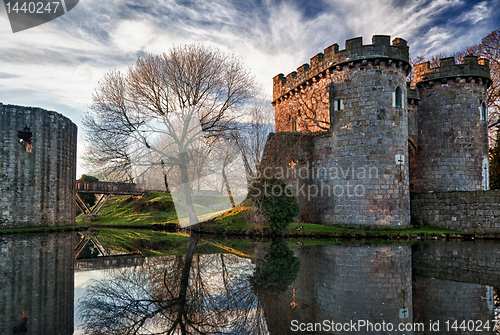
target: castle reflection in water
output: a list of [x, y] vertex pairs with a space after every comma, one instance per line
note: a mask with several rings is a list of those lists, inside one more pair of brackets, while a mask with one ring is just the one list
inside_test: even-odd
[[[396, 329], [399, 324], [416, 323], [424, 323], [425, 331], [405, 331], [404, 334], [448, 334], [452, 333], [471, 334], [494, 334], [494, 288], [500, 285], [500, 270], [497, 265], [500, 260], [500, 244], [487, 242], [457, 242], [435, 241], [410, 245], [392, 244], [349, 244], [294, 248], [295, 253], [301, 260], [301, 270], [291, 290], [295, 289], [295, 314], [291, 317], [306, 327], [308, 323], [332, 320], [336, 323], [348, 323], [359, 320], [365, 320], [374, 323], [392, 323]], [[273, 332], [280, 333], [277, 329], [290, 328], [291, 320], [275, 319], [269, 325]], [[455, 321], [460, 325], [464, 320], [466, 325], [470, 320], [474, 320], [474, 331], [451, 329]], [[434, 324], [439, 321], [439, 330], [429, 331], [430, 323]], [[364, 332], [359, 329], [358, 333], [379, 334], [397, 332]], [[489, 330], [476, 327], [486, 323], [490, 326]], [[350, 334], [354, 333], [338, 331], [334, 334]]]
[[0, 334], [29, 334], [52, 335], [73, 334], [74, 278], [74, 258], [75, 236], [66, 234], [52, 234], [50, 235], [26, 235], [0, 236]]
[[[255, 244], [252, 260], [234, 256], [198, 255], [192, 265], [193, 269], [205, 261], [210, 261], [206, 275], [211, 278], [212, 287], [204, 287], [204, 296], [217, 294], [217, 303], [233, 309], [241, 308], [242, 300], [234, 299], [234, 306], [220, 299], [231, 300], [236, 291], [221, 294], [220, 289], [232, 290], [236, 285], [218, 285], [215, 281], [224, 279], [224, 275], [217, 275], [220, 262], [226, 271], [238, 268], [238, 293], [246, 285], [241, 278], [248, 283], [247, 293], [257, 301], [252, 308], [261, 307], [262, 328], [258, 331], [273, 334], [290, 334], [293, 319], [298, 324], [317, 323], [330, 320], [340, 323], [362, 320], [378, 323], [408, 323], [423, 322], [427, 327], [430, 320], [441, 322], [440, 330], [431, 334], [449, 334], [444, 327], [444, 321], [479, 320], [483, 322], [494, 319], [494, 287], [500, 287], [500, 243], [464, 241], [457, 242], [434, 241], [415, 243], [382, 243], [364, 242], [309, 246], [286, 247], [300, 262], [300, 266], [290, 282], [280, 292], [269, 295], [259, 290], [257, 280], [267, 280], [255, 275], [255, 271], [269, 258], [269, 244]], [[74, 307], [79, 304], [74, 299], [74, 251], [77, 240], [75, 234], [53, 234], [49, 235], [16, 235], [0, 237], [0, 334], [74, 334]], [[184, 262], [175, 262], [184, 256], [170, 256], [147, 260], [126, 269], [148, 274], [140, 278], [154, 278], [151, 270]], [[241, 321], [238, 330], [232, 329], [233, 333], [255, 333]], [[197, 306], [197, 313], [210, 313], [210, 309]], [[427, 328], [424, 332], [408, 331], [404, 334], [430, 334]], [[495, 334], [494, 330], [482, 329], [481, 334]], [[194, 272], [190, 280], [203, 274]], [[357, 333], [377, 334], [385, 332], [361, 332]], [[466, 329], [462, 334], [475, 333]], [[114, 270], [98, 270], [120, 272], [116, 266]], [[163, 297], [161, 293], [156, 292], [155, 297]], [[107, 280], [114, 280], [112, 275]]]

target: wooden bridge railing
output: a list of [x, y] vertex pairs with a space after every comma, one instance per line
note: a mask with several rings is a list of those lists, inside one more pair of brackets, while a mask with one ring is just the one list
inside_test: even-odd
[[143, 193], [144, 191], [138, 187], [135, 183], [124, 183], [104, 182], [82, 181], [76, 181], [76, 191], [79, 193], [105, 194], [122, 195], [138, 195]]

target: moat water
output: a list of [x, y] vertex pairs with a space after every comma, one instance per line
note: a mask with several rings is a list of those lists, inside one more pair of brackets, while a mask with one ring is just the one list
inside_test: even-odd
[[0, 236], [0, 334], [305, 334], [497, 334], [496, 326], [498, 303], [496, 287], [500, 287], [500, 243], [492, 241], [430, 241], [400, 242], [292, 240], [259, 241], [241, 240], [218, 240], [205, 236], [170, 235], [159, 239], [159, 232], [149, 240], [144, 240], [143, 232], [102, 230], [98, 233]]

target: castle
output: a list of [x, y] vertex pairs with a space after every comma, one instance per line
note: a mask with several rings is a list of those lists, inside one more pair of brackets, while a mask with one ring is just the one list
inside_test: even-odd
[[489, 189], [486, 88], [491, 84], [488, 60], [470, 56], [463, 57], [461, 64], [456, 64], [453, 57], [441, 59], [439, 67], [431, 68], [428, 62], [416, 65], [414, 69], [414, 87], [410, 87], [407, 77], [411, 71], [407, 42], [399, 37], [390, 42], [390, 36], [375, 35], [371, 44], [363, 45], [360, 37], [347, 40], [345, 50], [339, 50], [338, 44], [334, 44], [288, 75], [279, 74], [273, 78], [273, 99], [276, 133], [269, 136], [264, 153], [262, 167], [272, 167], [274, 175], [280, 170], [293, 168], [292, 182], [301, 210], [300, 221], [352, 227], [382, 226], [403, 227], [410, 225], [410, 191], [472, 191]]

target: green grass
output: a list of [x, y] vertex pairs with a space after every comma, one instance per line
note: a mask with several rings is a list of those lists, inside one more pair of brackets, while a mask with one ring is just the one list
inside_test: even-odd
[[247, 211], [250, 209], [250, 205], [240, 205], [220, 215], [213, 220], [216, 224], [227, 225], [234, 229], [244, 229], [244, 230], [252, 228], [252, 224], [247, 221], [245, 216]]
[[[179, 223], [174, 201], [183, 204], [182, 195], [172, 195], [160, 192], [149, 192], [142, 197], [132, 196], [121, 196], [110, 199], [99, 214], [99, 220], [92, 222], [93, 225], [147, 227], [156, 224]], [[254, 224], [247, 222], [247, 211], [251, 208], [248, 204], [238, 206], [228, 211], [224, 210], [219, 211], [210, 207], [227, 204], [229, 200], [227, 196], [219, 196], [193, 195], [194, 206], [199, 219], [203, 222], [200, 228], [202, 232], [225, 235], [270, 235], [270, 229], [268, 224]], [[463, 234], [458, 231], [434, 227], [417, 227], [406, 230], [359, 230], [305, 223], [292, 223], [286, 232], [289, 237], [311, 237], [340, 238], [359, 237], [382, 238], [428, 236], [438, 236], [444, 234]], [[183, 209], [178, 209], [180, 218], [187, 216]], [[181, 226], [187, 221], [184, 217], [180, 222]], [[299, 226], [304, 228], [298, 230]]]
[[[174, 223], [179, 223], [179, 216], [181, 219], [181, 224], [187, 221], [187, 216], [182, 195], [173, 195], [161, 192], [150, 192], [142, 196], [119, 196], [110, 198], [99, 213], [99, 220], [92, 222], [93, 225], [129, 226], [152, 226], [153, 224]], [[215, 196], [193, 195], [194, 208], [200, 221], [205, 221], [217, 216], [225, 212], [209, 207], [227, 204], [230, 199], [226, 196]], [[77, 222], [82, 222], [82, 216], [77, 217]], [[182, 206], [174, 207], [174, 201]]]
[[[156, 223], [169, 222], [177, 221], [177, 217], [170, 194], [151, 192], [142, 197], [138, 196], [121, 196], [110, 198], [99, 213], [99, 220], [92, 222], [92, 224], [105, 225], [142, 226], [152, 225]], [[78, 216], [77, 221], [81, 221], [81, 216]]]
[[[359, 237], [386, 238], [399, 237], [434, 236], [438, 236], [444, 234], [464, 234], [460, 231], [434, 227], [416, 227], [404, 230], [393, 230], [389, 229], [373, 230], [345, 229], [347, 228], [306, 223], [291, 223], [287, 230], [287, 235], [289, 238], [298, 237], [327, 237], [337, 238], [348, 237]], [[252, 230], [254, 233], [260, 231], [260, 235], [265, 235], [264, 230], [270, 231], [269, 224], [262, 224], [255, 226], [246, 221], [246, 213], [250, 208], [249, 204], [235, 208], [207, 223], [202, 226], [202, 230], [213, 233], [226, 234], [236, 233], [245, 234]]]
[[[414, 234], [441, 234], [445, 233], [452, 234], [460, 234], [459, 231], [435, 227], [417, 227], [405, 230], [370, 230], [348, 229], [338, 227], [304, 223], [291, 223], [288, 229], [288, 235], [290, 236], [299, 235], [321, 233], [330, 233], [334, 234], [351, 233], [363, 233], [373, 235], [391, 235]], [[300, 230], [296, 230], [300, 227], [304, 227]]]
[[[98, 228], [92, 230], [98, 232], [98, 240], [108, 249], [115, 250], [119, 252], [129, 253], [138, 252], [142, 253], [145, 257], [154, 257], [172, 255], [181, 255], [187, 252], [189, 241], [189, 235], [182, 233], [171, 233], [157, 232], [149, 230], [116, 229]], [[228, 253], [227, 249], [218, 247], [216, 244], [201, 239], [197, 244], [195, 251], [198, 254]]]

